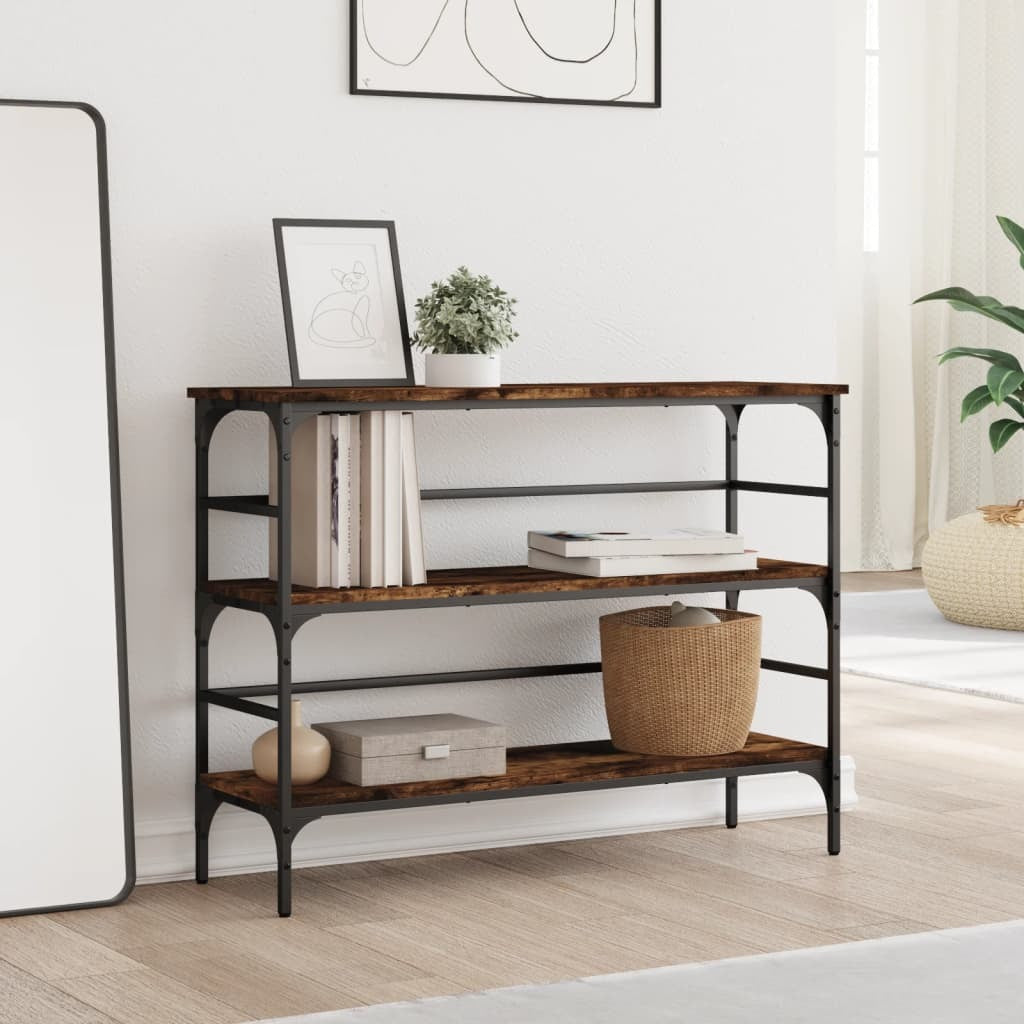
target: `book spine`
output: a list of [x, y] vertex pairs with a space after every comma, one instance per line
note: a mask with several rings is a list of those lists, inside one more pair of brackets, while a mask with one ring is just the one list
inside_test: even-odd
[[361, 578], [363, 587], [379, 587], [385, 585], [384, 567], [383, 436], [383, 411], [361, 413], [361, 447], [360, 460], [361, 489], [360, 496], [361, 518]]
[[384, 586], [402, 586], [402, 478], [401, 449], [402, 412], [398, 411], [385, 411], [384, 417], [383, 488], [384, 516]]
[[402, 581], [404, 585], [412, 586], [426, 583], [425, 558], [423, 543], [420, 490], [415, 444], [414, 418], [412, 414], [402, 414], [402, 501], [403, 509], [402, 552], [403, 570]]
[[361, 476], [360, 458], [361, 450], [360, 431], [361, 421], [360, 416], [352, 414], [345, 417], [348, 422], [348, 443], [343, 455], [347, 462], [347, 477], [349, 485], [347, 492], [343, 496], [348, 508], [347, 516], [349, 527], [348, 553], [350, 586], [361, 586], [361, 560], [360, 556], [361, 518], [360, 490]]
[[351, 539], [350, 517], [351, 513], [350, 496], [351, 492], [349, 428], [350, 417], [346, 415], [332, 414], [330, 418], [331, 422], [331, 510], [330, 533], [331, 557], [331, 587], [346, 588], [352, 586], [350, 545]]

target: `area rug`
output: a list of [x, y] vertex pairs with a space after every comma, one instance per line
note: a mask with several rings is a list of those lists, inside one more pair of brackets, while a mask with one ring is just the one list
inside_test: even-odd
[[925, 590], [907, 590], [875, 593], [857, 593], [843, 597], [841, 663], [844, 672], [1024, 704], [1024, 633], [966, 626], [950, 622], [934, 607]]
[[408, 1003], [384, 1005], [288, 1019], [288, 1024], [668, 1024], [749, 1024], [753, 1021], [792, 1024], [981, 1024], [1020, 1024], [1022, 1013], [1020, 965], [1024, 960], [1024, 921], [991, 925], [591, 978], [544, 986], [529, 986]]

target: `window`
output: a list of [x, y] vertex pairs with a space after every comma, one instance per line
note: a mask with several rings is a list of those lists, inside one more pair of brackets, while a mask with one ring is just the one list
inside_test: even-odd
[[878, 252], [880, 241], [880, 186], [879, 131], [880, 123], [879, 100], [879, 7], [881, 0], [866, 0], [865, 86], [864, 229], [864, 248], [866, 252]]

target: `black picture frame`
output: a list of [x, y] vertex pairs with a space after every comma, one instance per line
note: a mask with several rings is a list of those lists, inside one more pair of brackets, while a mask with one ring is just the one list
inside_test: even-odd
[[654, 0], [654, 29], [653, 46], [654, 99], [650, 101], [620, 100], [598, 100], [517, 95], [455, 93], [408, 90], [390, 90], [374, 89], [361, 86], [358, 63], [359, 15], [359, 0], [349, 0], [349, 90], [352, 95], [484, 101], [614, 107], [638, 109], [660, 109], [662, 105], [662, 0]]
[[9, 107], [66, 109], [79, 111], [91, 120], [95, 132], [98, 192], [97, 201], [100, 242], [100, 256], [107, 413], [106, 417], [112, 538], [112, 575], [113, 579], [118, 708], [119, 719], [125, 864], [125, 876], [122, 888], [107, 899], [68, 904], [0, 911], [0, 918], [115, 906], [124, 901], [135, 889], [137, 878], [127, 648], [122, 499], [121, 490], [114, 321], [107, 136], [104, 118], [96, 107], [81, 101], [0, 99], [0, 106]]
[[[390, 220], [347, 220], [274, 218], [273, 224], [291, 377], [293, 386], [334, 387], [385, 386], [406, 387], [415, 385], [410, 336], [402, 280], [395, 222]], [[299, 356], [295, 334], [291, 292], [289, 284], [285, 233], [288, 228], [361, 229], [375, 229], [387, 231], [404, 361], [404, 375], [399, 377], [377, 378], [342, 377], [334, 378], [316, 378], [304, 377], [300, 370]]]

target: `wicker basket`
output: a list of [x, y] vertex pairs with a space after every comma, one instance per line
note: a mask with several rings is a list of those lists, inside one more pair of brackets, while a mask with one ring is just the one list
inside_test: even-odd
[[670, 607], [651, 607], [602, 616], [600, 626], [605, 701], [612, 742], [617, 749], [640, 754], [686, 756], [724, 754], [744, 748], [755, 710], [760, 670], [761, 619], [758, 615], [714, 609], [721, 622], [717, 625], [669, 627]]

